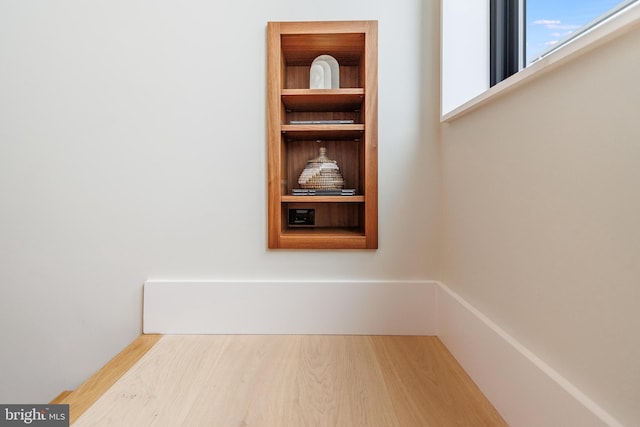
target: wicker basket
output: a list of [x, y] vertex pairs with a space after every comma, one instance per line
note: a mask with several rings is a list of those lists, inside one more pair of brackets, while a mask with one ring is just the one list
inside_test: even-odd
[[308, 161], [298, 180], [298, 184], [305, 189], [342, 189], [345, 183], [342, 175], [336, 161], [326, 157], [326, 147], [321, 147], [319, 151], [319, 156]]

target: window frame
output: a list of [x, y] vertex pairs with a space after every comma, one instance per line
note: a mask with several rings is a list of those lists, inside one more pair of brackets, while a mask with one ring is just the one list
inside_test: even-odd
[[490, 75], [489, 87], [491, 87], [521, 70], [525, 63], [526, 29], [526, 0], [490, 0]]

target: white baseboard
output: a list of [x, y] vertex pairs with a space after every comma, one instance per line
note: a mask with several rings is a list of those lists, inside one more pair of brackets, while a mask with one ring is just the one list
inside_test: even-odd
[[446, 286], [440, 283], [438, 293], [438, 336], [469, 375], [501, 414], [511, 427], [527, 426], [540, 427], [577, 426], [581, 427], [600, 426], [622, 427], [621, 423], [605, 411], [559, 374]]
[[437, 335], [511, 427], [605, 426], [622, 427], [618, 421], [486, 317], [443, 284], [435, 281], [405, 282], [263, 282], [181, 281], [147, 281], [144, 286], [143, 332], [166, 334], [351, 334], [382, 335]]
[[349, 334], [394, 335], [436, 335], [436, 302], [437, 282], [241, 282], [195, 281], [187, 282], [165, 281], [147, 281], [144, 286], [143, 332], [167, 334]]

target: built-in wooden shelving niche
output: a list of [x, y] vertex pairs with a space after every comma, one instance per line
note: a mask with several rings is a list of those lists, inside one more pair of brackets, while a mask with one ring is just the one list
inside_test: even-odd
[[[267, 27], [268, 47], [268, 244], [269, 248], [314, 249], [378, 249], [377, 146], [377, 21], [333, 21], [329, 22], [270, 22]], [[298, 188], [298, 178], [308, 160], [316, 157], [320, 146], [326, 147], [328, 157], [337, 161], [345, 181], [345, 187], [357, 190], [355, 195], [308, 196], [292, 195], [293, 189]], [[310, 71], [313, 60], [321, 55], [332, 55], [339, 64], [339, 88], [310, 89]], [[290, 224], [290, 212], [302, 212], [313, 211], [313, 225]], [[346, 122], [338, 124], [300, 124], [300, 122], [334, 121], [338, 120]]]

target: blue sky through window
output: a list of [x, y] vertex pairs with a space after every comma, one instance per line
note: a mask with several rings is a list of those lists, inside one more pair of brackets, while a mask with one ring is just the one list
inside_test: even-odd
[[542, 52], [552, 47], [584, 26], [624, 1], [620, 0], [526, 0], [526, 55], [528, 64]]

